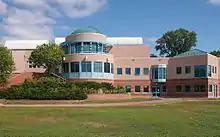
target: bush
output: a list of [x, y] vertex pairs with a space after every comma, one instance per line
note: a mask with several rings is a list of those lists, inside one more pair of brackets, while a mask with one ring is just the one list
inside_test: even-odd
[[26, 79], [24, 83], [23, 84], [18, 86], [14, 86], [5, 90], [2, 91], [4, 92], [0, 92], [0, 99], [21, 99], [42, 100], [83, 100], [88, 98], [87, 94], [96, 94], [100, 93], [100, 91], [105, 94], [118, 94], [125, 93], [125, 91], [123, 87], [115, 87], [110, 83], [85, 82], [71, 83], [65, 82], [57, 78], [51, 77], [40, 77], [42, 78], [34, 79]]
[[0, 94], [0, 98], [15, 100], [20, 99], [42, 100], [82, 100], [87, 99], [87, 95], [85, 91], [82, 88], [78, 87], [74, 84], [64, 82], [56, 78], [50, 77], [42, 77], [44, 78], [40, 78], [37, 80], [29, 80], [31, 79], [25, 80], [25, 81], [22, 85], [16, 86], [14, 86], [5, 90]]

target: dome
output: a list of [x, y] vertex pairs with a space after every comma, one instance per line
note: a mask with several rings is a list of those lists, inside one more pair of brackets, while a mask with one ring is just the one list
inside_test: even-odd
[[74, 34], [87, 33], [100, 33], [96, 28], [90, 27], [86, 27], [88, 28], [77, 29], [70, 34]]

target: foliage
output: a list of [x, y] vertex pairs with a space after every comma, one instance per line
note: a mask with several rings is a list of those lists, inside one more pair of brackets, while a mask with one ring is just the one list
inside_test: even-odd
[[158, 57], [158, 56], [154, 54], [150, 54], [150, 57]]
[[197, 40], [197, 34], [194, 32], [193, 31], [191, 32], [185, 29], [184, 29], [181, 28], [174, 31], [169, 31], [164, 34], [163, 35], [163, 36], [156, 41], [156, 45], [155, 49], [158, 51], [160, 51], [160, 56], [172, 57], [185, 52], [191, 49], [191, 48], [196, 46]]
[[220, 57], [220, 48], [219, 50], [215, 50], [209, 53], [215, 56]]
[[41, 100], [83, 100], [87, 98], [87, 94], [97, 94], [101, 92], [107, 94], [116, 94], [125, 93], [125, 90], [121, 87], [114, 87], [112, 84], [108, 83], [85, 82], [74, 83], [66, 82], [54, 77], [40, 77], [42, 78], [34, 79], [35, 80], [30, 79], [26, 79], [24, 83], [22, 85], [14, 86], [5, 90], [1, 92], [0, 97], [0, 98], [9, 99], [16, 99], [14, 100], [20, 99]]
[[37, 48], [32, 52], [30, 57], [30, 61], [32, 61], [34, 65], [43, 66], [45, 66], [48, 70], [49, 74], [55, 71], [55, 69], [59, 68], [57, 67], [62, 64], [64, 55], [64, 52], [60, 46], [55, 44], [56, 43], [50, 43], [48, 44], [44, 44], [37, 46]]
[[13, 65], [14, 65], [12, 56], [11, 51], [4, 47], [0, 47], [0, 86], [2, 86], [2, 85], [7, 83], [7, 81], [9, 78], [9, 77], [13, 70]]

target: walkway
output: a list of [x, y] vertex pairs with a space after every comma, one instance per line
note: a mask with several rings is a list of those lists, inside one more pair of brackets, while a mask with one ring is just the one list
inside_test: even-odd
[[15, 108], [29, 108], [38, 107], [47, 108], [58, 107], [106, 107], [123, 106], [131, 106], [148, 105], [165, 104], [175, 103], [178, 102], [182, 101], [182, 99], [163, 99], [159, 100], [146, 101], [138, 102], [129, 102], [113, 103], [104, 103], [88, 104], [33, 104], [29, 105], [25, 104], [0, 104], [0, 107]]

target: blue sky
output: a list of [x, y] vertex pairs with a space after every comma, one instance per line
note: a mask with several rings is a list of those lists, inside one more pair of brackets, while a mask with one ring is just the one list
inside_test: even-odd
[[[220, 37], [220, 0], [125, 0], [52, 0], [30, 0], [28, 3], [27, 0], [11, 0], [10, 3], [5, 0], [0, 0], [0, 8], [4, 9], [0, 15], [1, 19], [0, 24], [0, 37], [3, 39], [36, 39], [51, 38], [55, 36], [65, 36], [75, 29], [89, 26], [93, 26], [108, 36], [139, 36], [145, 38], [145, 43], [150, 45], [153, 47], [155, 39], [160, 37], [164, 32], [180, 28], [185, 28], [191, 31], [195, 31], [198, 35], [198, 41], [197, 48], [208, 51], [215, 49], [219, 49], [220, 45], [218, 40]], [[6, 6], [1, 6], [1, 3], [3, 3]]]

